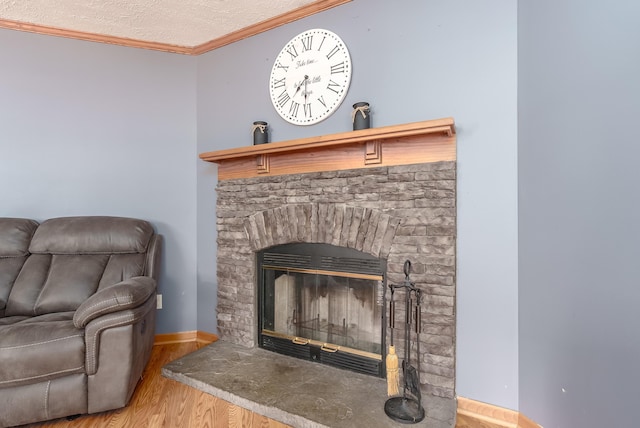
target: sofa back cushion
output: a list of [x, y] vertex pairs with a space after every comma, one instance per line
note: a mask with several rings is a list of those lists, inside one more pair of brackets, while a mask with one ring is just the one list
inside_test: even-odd
[[154, 234], [152, 226], [147, 221], [118, 217], [65, 217], [44, 221], [36, 230], [29, 247], [30, 255], [16, 278], [6, 305], [5, 316], [24, 315], [30, 316], [65, 311], [74, 311], [81, 303], [100, 289], [132, 277], [145, 274], [146, 251]]
[[31, 239], [38, 225], [36, 221], [28, 219], [14, 218], [0, 218], [0, 316], [4, 311], [12, 286], [29, 254], [28, 250]]

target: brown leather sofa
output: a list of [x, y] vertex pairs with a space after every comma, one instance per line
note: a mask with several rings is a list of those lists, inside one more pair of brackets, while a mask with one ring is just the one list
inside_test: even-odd
[[127, 406], [149, 358], [155, 335], [156, 288], [162, 240], [147, 221], [118, 217], [66, 217], [47, 220], [40, 224], [30, 219], [0, 218], [0, 428], [74, 415], [100, 412]]

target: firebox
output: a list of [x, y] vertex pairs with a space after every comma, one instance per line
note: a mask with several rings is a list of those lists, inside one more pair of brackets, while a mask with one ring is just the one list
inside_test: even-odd
[[258, 253], [258, 345], [265, 349], [292, 356], [384, 378], [385, 370], [384, 363], [385, 337], [386, 261], [353, 249], [318, 243], [296, 243], [272, 247]]

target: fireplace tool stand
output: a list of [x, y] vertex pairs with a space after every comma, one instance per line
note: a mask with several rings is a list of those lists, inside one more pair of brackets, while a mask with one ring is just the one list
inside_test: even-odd
[[[403, 376], [403, 391], [401, 396], [391, 397], [385, 403], [384, 410], [389, 417], [397, 422], [409, 424], [417, 423], [423, 420], [425, 416], [425, 411], [421, 404], [421, 397], [419, 373], [420, 369], [420, 340], [419, 336], [421, 331], [421, 290], [417, 289], [410, 279], [411, 262], [407, 259], [404, 264], [405, 282], [400, 285], [389, 285], [391, 292], [390, 313], [391, 342], [393, 346], [393, 330], [395, 323], [395, 311], [394, 290], [399, 289], [404, 289], [405, 293], [404, 356], [402, 364]], [[416, 362], [417, 368], [411, 364], [410, 350], [412, 329], [415, 333], [416, 353]]]

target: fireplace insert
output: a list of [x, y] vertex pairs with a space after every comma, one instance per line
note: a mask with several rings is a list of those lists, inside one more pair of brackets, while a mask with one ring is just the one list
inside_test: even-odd
[[262, 348], [288, 355], [380, 377], [385, 377], [384, 357], [385, 337], [386, 261], [356, 250], [324, 244], [298, 243], [273, 247], [258, 253], [258, 296], [259, 300], [258, 343]]

